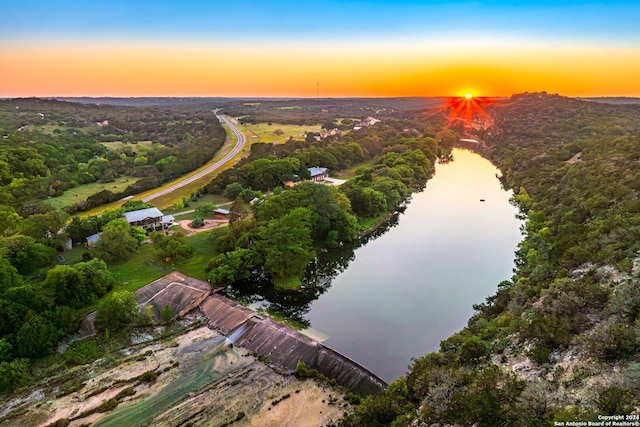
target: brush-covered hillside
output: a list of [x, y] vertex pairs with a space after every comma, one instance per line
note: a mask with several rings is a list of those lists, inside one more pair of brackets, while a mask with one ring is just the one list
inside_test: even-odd
[[595, 103], [539, 93], [516, 95], [489, 108], [495, 124], [482, 136], [488, 146], [486, 154], [502, 170], [504, 186], [514, 190], [514, 200], [526, 220], [525, 237], [515, 255], [517, 267], [512, 280], [500, 283], [497, 292], [478, 305], [466, 328], [441, 343], [440, 351], [415, 359], [407, 374], [390, 385], [384, 396], [367, 398], [352, 417], [343, 420], [344, 425], [381, 426], [475, 425], [480, 426], [547, 426], [560, 421], [601, 421], [603, 416], [640, 414], [640, 381], [640, 106]]

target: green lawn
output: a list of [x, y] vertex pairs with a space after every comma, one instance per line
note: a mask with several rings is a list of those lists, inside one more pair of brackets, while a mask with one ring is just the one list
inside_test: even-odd
[[212, 255], [212, 249], [213, 242], [211, 238], [211, 231], [208, 231], [199, 233], [187, 238], [188, 243], [194, 250], [193, 256], [176, 264], [176, 270], [177, 270], [189, 276], [203, 280], [207, 279], [206, 267]]
[[70, 265], [80, 262], [82, 262], [82, 256], [84, 252], [89, 252], [84, 243], [86, 242], [74, 242], [73, 250], [69, 251], [61, 252], [61, 254], [65, 259], [65, 264]]
[[126, 176], [117, 178], [114, 182], [106, 183], [92, 183], [83, 185], [69, 189], [62, 194], [61, 196], [45, 200], [45, 202], [57, 208], [62, 208], [73, 205], [78, 202], [86, 200], [86, 198], [99, 192], [104, 190], [108, 190], [117, 193], [122, 191], [139, 180], [141, 178]]
[[205, 269], [211, 256], [211, 247], [210, 232], [203, 232], [187, 238], [188, 244], [194, 248], [194, 255], [188, 259], [177, 262], [167, 262], [156, 255], [152, 244], [143, 244], [129, 260], [110, 264], [109, 269], [119, 284], [118, 289], [123, 289], [134, 291], [151, 282], [169, 273], [174, 269], [197, 279], [206, 280], [207, 276]]
[[[194, 212], [193, 212], [182, 215], [179, 215], [174, 218], [177, 220], [191, 220], [195, 219], [196, 216], [200, 216], [200, 215]], [[214, 215], [213, 214], [206, 216], [202, 218], [206, 220], [210, 219], [213, 219]], [[192, 209], [194, 208], [189, 207], [188, 210]]]
[[147, 284], [171, 272], [172, 268], [171, 264], [165, 262], [155, 255], [152, 245], [146, 244], [140, 247], [127, 261], [112, 263], [107, 266], [118, 284], [117, 290], [125, 289], [130, 291], [134, 291]]

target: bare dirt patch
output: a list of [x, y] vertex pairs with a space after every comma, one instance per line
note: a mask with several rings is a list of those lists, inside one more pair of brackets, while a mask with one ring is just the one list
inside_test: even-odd
[[249, 420], [248, 426], [255, 427], [311, 427], [335, 424], [340, 417], [345, 405], [344, 401], [329, 390], [313, 382], [309, 382], [300, 387], [300, 383], [293, 383], [283, 387], [281, 398], [285, 398], [274, 405], [277, 400], [265, 403], [258, 413]]
[[578, 152], [568, 160], [566, 162], [570, 164], [578, 163], [583, 161], [582, 156], [582, 152]]

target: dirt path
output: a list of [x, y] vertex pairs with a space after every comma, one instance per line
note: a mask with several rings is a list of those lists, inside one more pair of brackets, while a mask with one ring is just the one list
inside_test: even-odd
[[198, 228], [194, 228], [190, 227], [192, 220], [180, 220], [176, 221], [185, 232], [186, 235], [189, 236], [218, 227], [220, 227], [228, 224], [230, 222], [227, 220], [204, 220], [205, 226]]

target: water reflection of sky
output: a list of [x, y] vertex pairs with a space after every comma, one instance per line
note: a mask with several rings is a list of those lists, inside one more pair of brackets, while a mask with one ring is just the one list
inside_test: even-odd
[[472, 304], [483, 302], [488, 295], [494, 293], [499, 282], [512, 277], [513, 253], [521, 237], [515, 208], [509, 204], [510, 193], [502, 190], [496, 175], [499, 171], [489, 162], [471, 151], [454, 150], [454, 161], [446, 165], [438, 165], [436, 176], [429, 181], [425, 190], [415, 195], [396, 227], [391, 228], [387, 233], [358, 249], [347, 270], [336, 277], [329, 290], [313, 302], [307, 315], [312, 327], [330, 336], [325, 343], [366, 366], [384, 379], [390, 381], [404, 373], [412, 358], [437, 349], [440, 341], [465, 326], [473, 311]]

